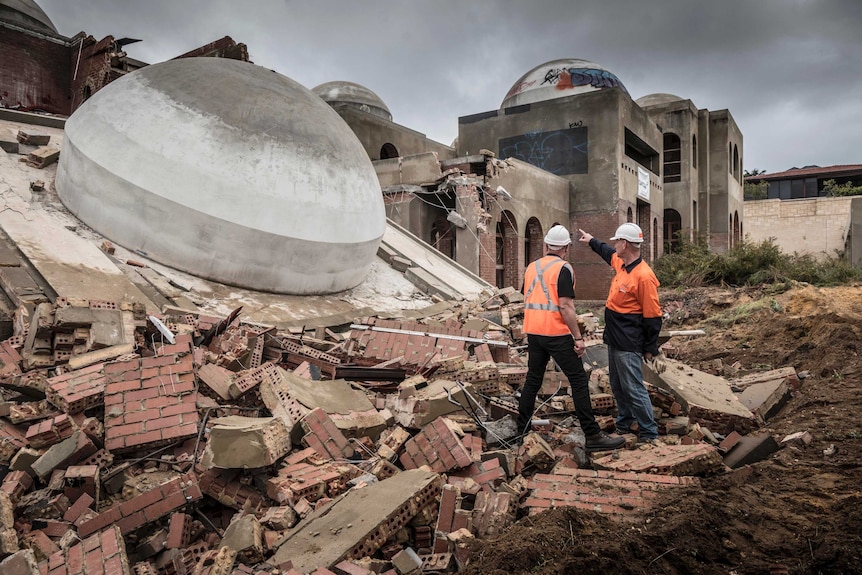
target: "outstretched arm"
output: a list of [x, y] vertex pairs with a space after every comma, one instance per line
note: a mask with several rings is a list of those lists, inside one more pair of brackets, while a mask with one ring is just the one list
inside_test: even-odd
[[587, 243], [592, 250], [599, 255], [610, 265], [612, 257], [615, 253], [615, 249], [602, 241], [595, 238], [590, 234], [581, 229], [577, 229], [580, 234], [578, 242]]

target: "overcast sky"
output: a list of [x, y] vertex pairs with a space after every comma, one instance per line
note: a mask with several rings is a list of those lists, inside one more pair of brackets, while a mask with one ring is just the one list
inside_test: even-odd
[[579, 58], [598, 63], [616, 74], [634, 99], [659, 91], [691, 99], [698, 108], [729, 109], [744, 136], [743, 168], [772, 172], [814, 164], [822, 166], [862, 163], [862, 0], [435, 0], [64, 0], [37, 0], [62, 35], [71, 36], [83, 30], [99, 39], [107, 35], [143, 39], [126, 50], [131, 57], [151, 63], [160, 62], [227, 35], [247, 45], [252, 62], [283, 74], [310, 88], [335, 79], [360, 83], [374, 92], [388, 105], [395, 121], [448, 145], [457, 137], [457, 117], [496, 109], [512, 85], [531, 68], [557, 58]]

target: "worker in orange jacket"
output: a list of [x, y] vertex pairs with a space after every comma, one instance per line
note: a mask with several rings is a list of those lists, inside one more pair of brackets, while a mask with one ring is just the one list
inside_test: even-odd
[[642, 229], [634, 223], [624, 223], [618, 227], [613, 237], [614, 245], [610, 246], [580, 229], [580, 242], [588, 243], [591, 249], [602, 257], [615, 271], [605, 308], [605, 325], [603, 339], [608, 347], [610, 383], [617, 406], [616, 433], [633, 433], [632, 426], [636, 423], [639, 442], [654, 442], [658, 436], [653, 407], [642, 378], [642, 361], [650, 360], [659, 354], [657, 341], [662, 325], [662, 314], [657, 290], [659, 283], [652, 269], [641, 257], [641, 245], [644, 240]]
[[553, 359], [569, 380], [576, 416], [586, 437], [586, 451], [594, 451], [615, 449], [624, 445], [624, 438], [610, 436], [600, 429], [592, 412], [589, 391], [589, 379], [584, 369], [581, 357], [586, 349], [574, 305], [575, 275], [567, 257], [572, 237], [563, 225], [555, 225], [549, 230], [544, 239], [547, 255], [530, 264], [525, 271], [524, 286], [525, 301], [523, 331], [527, 334], [528, 348], [528, 372], [519, 400], [518, 430], [522, 435], [530, 431], [536, 397], [541, 386], [549, 359]]

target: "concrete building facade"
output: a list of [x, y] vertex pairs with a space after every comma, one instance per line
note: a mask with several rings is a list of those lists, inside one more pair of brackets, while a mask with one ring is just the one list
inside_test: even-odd
[[421, 133], [393, 122], [391, 113], [382, 99], [366, 87], [346, 81], [335, 81], [319, 85], [311, 90], [335, 110], [353, 130], [372, 160], [384, 160], [434, 151], [442, 160], [457, 156], [454, 148], [431, 140]]
[[673, 249], [679, 243], [680, 234], [691, 239], [695, 233], [707, 234], [711, 249], [721, 252], [733, 247], [742, 239], [743, 211], [743, 140], [741, 132], [728, 110], [711, 111], [697, 108], [692, 101], [670, 94], [652, 94], [638, 99], [637, 104], [647, 112], [662, 132], [662, 181], [665, 189], [664, 232], [665, 249]]
[[[634, 101], [621, 81], [609, 70], [585, 60], [567, 59], [541, 64], [516, 81], [498, 109], [461, 117], [455, 148], [433, 146], [408, 137], [412, 132], [385, 118], [328, 100], [361, 139], [378, 170], [389, 216], [492, 284], [519, 287], [525, 266], [542, 255], [542, 236], [555, 223], [565, 224], [574, 234], [579, 227], [600, 238], [609, 238], [620, 223], [637, 222], [645, 232], [643, 255], [650, 263], [676, 244], [678, 235], [706, 234], [713, 249], [724, 252], [743, 237], [742, 134], [729, 112], [698, 109], [692, 101], [661, 93]], [[576, 245], [570, 255], [578, 277], [577, 296], [582, 299], [605, 299], [612, 270], [584, 246]], [[391, 143], [398, 157], [384, 157], [381, 143]]]

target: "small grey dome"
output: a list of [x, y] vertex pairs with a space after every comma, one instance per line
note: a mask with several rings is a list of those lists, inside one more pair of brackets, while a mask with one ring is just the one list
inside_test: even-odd
[[51, 20], [38, 4], [32, 0], [0, 0], [0, 19], [23, 25], [35, 29], [50, 32], [54, 34], [59, 34]]
[[359, 84], [345, 81], [332, 81], [317, 86], [311, 91], [330, 105], [339, 104], [347, 104], [351, 106], [378, 116], [390, 121], [392, 120], [391, 112], [379, 96], [369, 89]]
[[647, 107], [661, 105], [684, 100], [685, 99], [673, 94], [665, 93], [655, 93], [647, 95], [641, 97], [636, 100], [637, 104], [642, 107]]

